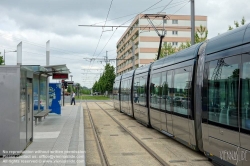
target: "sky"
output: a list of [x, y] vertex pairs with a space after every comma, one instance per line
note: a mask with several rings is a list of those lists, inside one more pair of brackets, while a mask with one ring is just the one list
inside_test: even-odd
[[[77, 26], [80, 25], [103, 25], [110, 26], [129, 25], [137, 14], [155, 14], [159, 12], [164, 12], [167, 14], [186, 15], [190, 15], [190, 2], [187, 0], [88, 0], [13, 0], [0, 0], [0, 47], [1, 57], [6, 50], [5, 59], [7, 65], [15, 65], [17, 62], [16, 52], [10, 52], [16, 50], [18, 44], [22, 41], [22, 65], [37, 65], [46, 66], [46, 42], [50, 40], [50, 65], [66, 64], [70, 70], [72, 77], [72, 81], [86, 87], [91, 88], [94, 82], [98, 80], [101, 72], [105, 65], [104, 56], [108, 55], [109, 59], [116, 59], [116, 43], [127, 28], [115, 28], [87, 27]], [[234, 21], [240, 21], [244, 15], [246, 23], [250, 23], [250, 5], [249, 0], [240, 0], [236, 1], [230, 0], [195, 0], [195, 15], [207, 16], [208, 39], [214, 37], [227, 31], [229, 24], [233, 26]], [[115, 68], [115, 60], [110, 62]], [[51, 82], [58, 82], [58, 80], [51, 80]], [[91, 60], [93, 58], [97, 59], [95, 61]]]

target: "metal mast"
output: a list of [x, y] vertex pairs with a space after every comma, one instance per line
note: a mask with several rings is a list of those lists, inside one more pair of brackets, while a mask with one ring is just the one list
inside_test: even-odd
[[[159, 48], [158, 51], [157, 60], [159, 59], [161, 51], [162, 43], [163, 38], [165, 37], [166, 31], [164, 27], [164, 19], [169, 16], [165, 15], [159, 14], [145, 14], [144, 17], [147, 18], [148, 21], [154, 29], [156, 33], [157, 33], [160, 38]], [[156, 17], [154, 18], [158, 17], [162, 17], [163, 22], [163, 26], [162, 33], [161, 35], [158, 30], [154, 25], [152, 21], [151, 22], [150, 17]]]

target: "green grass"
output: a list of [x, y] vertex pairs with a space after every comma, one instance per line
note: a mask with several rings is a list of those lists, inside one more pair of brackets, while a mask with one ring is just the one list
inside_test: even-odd
[[110, 100], [110, 98], [109, 97], [101, 96], [97, 96], [85, 95], [83, 96], [79, 96], [79, 99], [76, 95], [76, 99], [89, 100]]

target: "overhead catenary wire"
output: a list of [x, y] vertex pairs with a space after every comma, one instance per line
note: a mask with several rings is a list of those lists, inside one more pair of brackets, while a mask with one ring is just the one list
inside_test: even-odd
[[[81, 58], [69, 58], [63, 57], [60, 55], [54, 55], [50, 58], [59, 57], [61, 59], [66, 59], [72, 61], [79, 61], [83, 59]], [[30, 52], [25, 50], [22, 50], [22, 52], [31, 54], [32, 55], [36, 55], [45, 56], [45, 54], [39, 53]], [[12, 47], [0, 46], [1, 47], [5, 49], [14, 49]], [[35, 56], [34, 58], [36, 58]]]
[[[36, 53], [28, 52], [33, 54], [37, 54], [39, 53]], [[59, 51], [63, 51], [65, 50], [61, 50]], [[106, 46], [105, 44], [104, 49]], [[102, 53], [102, 52], [103, 51], [99, 52]], [[42, 54], [38, 54], [40, 55], [42, 55]], [[67, 58], [62, 58], [65, 59]], [[108, 44], [108, 43], [107, 42], [107, 44]], [[43, 48], [44, 48], [44, 47], [43, 46]], [[52, 48], [52, 47], [51, 46], [51, 48]], [[70, 54], [70, 53], [69, 52], [69, 54]], [[98, 55], [99, 55], [99, 54], [98, 53]]]
[[[27, 40], [13, 36], [12, 36], [5, 34], [1, 34], [0, 32], [0, 36], [3, 36], [5, 38], [14, 40], [19, 42], [23, 41], [21, 42], [34, 46], [46, 49], [45, 43], [44, 45], [42, 45], [37, 43], [31, 42]], [[79, 52], [71, 51], [58, 48], [54, 47], [50, 47], [50, 49], [51, 51], [60, 52], [65, 54], [72, 55], [80, 57], [81, 57], [83, 56], [79, 56], [77, 55], [81, 55], [84, 53]], [[113, 51], [115, 50], [111, 50], [109, 51]]]
[[[104, 49], [111, 39], [117, 30], [119, 28], [117, 27], [114, 32], [113, 32], [111, 36], [101, 51], [96, 57], [98, 57]], [[156, 5], [162, 1], [163, 0], [161, 0], [157, 2], [152, 5], [146, 9], [141, 12], [140, 13], [144, 12]], [[125, 24], [135, 18], [133, 17], [131, 18], [122, 24], [121, 25], [121, 26]], [[91, 63], [90, 66], [91, 68]]]
[[[133, 19], [135, 18], [133, 17], [124, 23], [118, 26], [108, 26], [111, 27], [117, 27], [115, 31], [113, 33], [103, 48], [100, 52], [100, 53], [96, 55], [99, 56], [102, 52], [113, 36], [116, 30], [117, 30], [117, 28], [121, 27], [130, 27], [128, 26], [123, 26], [124, 24]], [[166, 5], [165, 5], [163, 10], [167, 8], [166, 7], [170, 5], [170, 4]], [[141, 14], [141, 13], [146, 11], [147, 9], [139, 13], [136, 14]], [[184, 2], [188, 2], [186, 1], [179, 1], [182, 2], [181, 4], [184, 4], [182, 3]], [[160, 1], [155, 4], [151, 6], [151, 7], [155, 5], [160, 2]], [[88, 25], [91, 26], [95, 26], [93, 23], [92, 25]], [[175, 6], [174, 7], [181, 5], [179, 4]], [[149, 6], [148, 10], [150, 8]], [[96, 26], [98, 26], [97, 24]], [[102, 27], [101, 25], [100, 27]]]
[[[100, 53], [102, 53], [102, 52], [110, 40], [113, 36], [116, 31], [119, 27], [119, 25], [115, 30], [111, 36], [108, 41], [103, 48]], [[161, 11], [162, 12], [165, 8], [166, 10], [166, 7], [170, 5], [173, 0], [171, 0]], [[120, 25], [123, 25], [127, 23], [129, 21], [133, 19], [134, 19], [134, 17], [130, 19], [129, 20], [122, 24]], [[151, 6], [152, 7], [153, 6], [160, 2], [160, 1], [155, 4]], [[151, 7], [147, 8], [147, 9], [143, 11], [144, 12], [145, 11], [150, 8]], [[143, 13], [142, 12], [140, 13], [139, 14]], [[99, 55], [98, 53], [97, 57]]]
[[[185, 5], [182, 6], [176, 11], [171, 15], [173, 15], [177, 13], [179, 11], [189, 3], [191, 2], [189, 1], [183, 4]], [[162, 23], [161, 23], [156, 26], [158, 26], [162, 25]], [[183, 29], [180, 27], [178, 27], [178, 29]], [[190, 29], [189, 27], [188, 29]], [[140, 33], [142, 33], [141, 31]], [[185, 29], [186, 29], [186, 28], [185, 27]]]
[[[112, 34], [108, 41], [107, 41], [105, 45], [98, 55], [97, 54], [97, 58], [102, 52], [113, 36], [119, 27], [125, 24], [135, 18], [133, 17], [131, 18], [116, 28], [114, 32]], [[161, 0], [157, 2], [143, 11], [141, 13], [145, 11], [146, 11], [151, 8], [157, 4], [163, 0]]]
[[[7, 38], [17, 41], [23, 41], [24, 43], [32, 45], [38, 47], [42, 48], [46, 48], [45, 45], [43, 45], [39, 43], [31, 42], [22, 38], [19, 38], [15, 36], [10, 36], [6, 34], [1, 34], [0, 32], [0, 36], [4, 36], [2, 37]], [[55, 47], [50, 47], [51, 50], [58, 52], [63, 52], [61, 53], [72, 55], [77, 56], [77, 54], [82, 54], [81, 52], [77, 52], [63, 49]], [[134, 13], [134, 14], [127, 15], [115, 18], [116, 19], [106, 20], [107, 22], [113, 20], [118, 19], [123, 17], [127, 17], [135, 14], [139, 14], [138, 13]], [[187, 1], [186, 0], [182, 1], [179, 1], [171, 4], [174, 5], [172, 4], [177, 4], [182, 3]], [[149, 10], [152, 10], [157, 9], [162, 7], [163, 6], [151, 9], [147, 9]], [[102, 23], [104, 22], [100, 22], [98, 23], [94, 23], [97, 24]], [[115, 50], [109, 50], [109, 52], [113, 51]], [[55, 56], [57, 55], [52, 55]], [[83, 56], [78, 56], [81, 57]], [[67, 59], [66, 57], [65, 59]], [[70, 59], [69, 57], [68, 59]], [[75, 54], [72, 54], [73, 53]]]
[[[107, 20], [107, 22], [115, 20], [126, 17], [134, 15], [136, 15], [141, 14], [137, 12], [135, 13], [134, 13], [122, 16], [118, 17], [113, 19]], [[181, 4], [184, 2], [189, 2], [189, 0], [187, 1], [188, 0], [184, 0], [180, 1], [174, 3], [171, 3], [171, 5], [175, 5], [175, 6], [170, 6], [172, 7], [166, 8], [168, 9], [172, 8]], [[164, 7], [165, 5], [164, 6], [156, 7], [157, 8], [147, 9], [149, 10], [153, 10]], [[95, 25], [103, 23], [104, 22], [98, 22], [93, 24], [91, 25]], [[178, 4], [176, 5], [174, 4]]]
[[[130, 19], [126, 21], [115, 29], [115, 30], [109, 39], [106, 43], [103, 48], [97, 56], [99, 56], [102, 52], [113, 36], [119, 27], [123, 26], [125, 24], [135, 18], [136, 17], [134, 17], [130, 18]], [[140, 14], [146, 11], [156, 5], [162, 1], [163, 0], [161, 0], [157, 2], [152, 5], [146, 9], [139, 13]]]
[[[100, 53], [102, 53], [102, 52], [110, 40], [113, 36], [116, 31], [119, 27], [118, 25], [116, 29], [111, 36], [108, 41], [103, 48], [97, 56], [99, 56]], [[166, 9], [166, 7], [170, 5], [173, 0], [171, 1], [165, 6], [164, 7], [161, 11], [164, 11], [162, 10]], [[124, 23], [120, 25], [120, 27], [125, 24], [129, 21], [133, 19], [134, 19], [134, 17], [130, 19]], [[177, 6], [181, 5], [179, 4], [177, 5], [175, 6]], [[175, 12], [175, 13], [180, 10], [180, 9]], [[183, 4], [184, 0], [183, 2], [180, 4]], [[188, 3], [185, 3], [184, 7], [186, 4]], [[184, 1], [186, 2], [188, 1]]]
[[[93, 54], [94, 56], [98, 47], [103, 34], [103, 31], [102, 31], [97, 44], [94, 52]], [[104, 25], [105, 27], [107, 19], [112, 5], [113, 0], [111, 0], [111, 1], [108, 12], [106, 18]]]
[[[158, 15], [160, 15], [161, 12], [165, 9], [166, 9], [166, 7], [170, 5], [173, 0], [171, 0], [159, 13]], [[149, 26], [148, 25], [150, 25], [150, 23], [149, 23], [142, 31]], [[153, 21], [156, 17], [152, 20]]]
[[[96, 47], [94, 52], [92, 56], [94, 56], [99, 45], [100, 41], [102, 37], [102, 35], [104, 31], [102, 31], [100, 36]], [[106, 18], [104, 25], [106, 25], [106, 22], [108, 18], [109, 14], [112, 4], [113, 0], [111, 0], [111, 1], [108, 12]], [[91, 66], [91, 62], [90, 60], [90, 65], [88, 66]]]
[[[7, 38], [18, 41], [22, 41], [26, 43], [27, 44], [28, 44], [42, 48], [46, 48], [45, 45], [39, 43], [31, 42], [22, 38], [19, 38], [15, 36], [13, 37], [14, 36], [9, 36]], [[73, 55], [82, 54], [81, 52], [77, 52], [69, 50], [67, 50], [55, 47], [50, 47], [52, 51], [53, 50], [57, 52], [61, 52], [67, 54]], [[135, 13], [131, 14], [123, 16], [108, 20], [106, 20], [106, 22], [118, 19], [125, 17], [127, 17], [132, 15], [136, 15], [139, 13]], [[184, 1], [179, 1], [171, 4], [171, 5], [175, 4], [179, 5], [179, 3], [187, 2], [187, 0], [182, 0]], [[164, 6], [159, 6], [161, 7], [157, 7], [152, 9], [147, 9], [150, 10], [154, 10], [162, 7]], [[0, 36], [4, 36], [4, 37], [8, 36], [6, 34], [1, 34], [0, 32]], [[92, 25], [97, 24], [104, 23], [102, 22], [98, 22], [100, 23], [95, 23]], [[109, 52], [112, 51], [114, 50], [109, 50]], [[174, 5], [173, 7], [175, 7]], [[73, 53], [75, 54], [72, 54]]]

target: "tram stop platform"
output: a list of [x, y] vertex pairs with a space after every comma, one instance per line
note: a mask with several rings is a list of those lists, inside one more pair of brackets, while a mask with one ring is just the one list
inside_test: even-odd
[[76, 105], [71, 105], [67, 103], [62, 108], [61, 115], [53, 114], [49, 114], [46, 119], [36, 125], [34, 121], [33, 129], [34, 131], [33, 141], [22, 153], [21, 155], [16, 157], [12, 156], [5, 156], [2, 158], [0, 158], [0, 166], [18, 165], [19, 166], [34, 165], [38, 166], [61, 165], [85, 165], [85, 154], [84, 141], [83, 110], [80, 102], [77, 102]]

